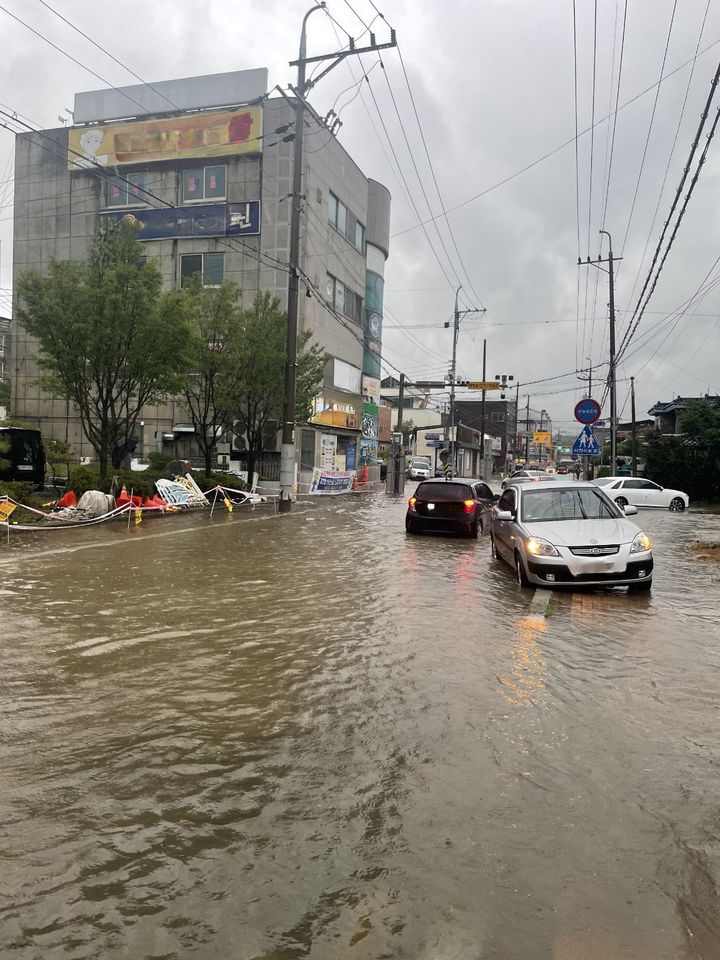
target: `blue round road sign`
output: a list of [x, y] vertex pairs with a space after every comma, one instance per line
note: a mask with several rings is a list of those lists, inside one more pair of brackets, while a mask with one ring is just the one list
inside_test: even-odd
[[591, 398], [585, 398], [577, 403], [574, 410], [575, 419], [582, 424], [589, 425], [594, 423], [601, 417], [601, 406], [597, 401]]

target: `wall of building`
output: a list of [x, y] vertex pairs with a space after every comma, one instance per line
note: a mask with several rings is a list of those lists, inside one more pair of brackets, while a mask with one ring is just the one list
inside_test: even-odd
[[[181, 258], [184, 254], [223, 253], [225, 278], [242, 288], [244, 305], [249, 306], [259, 291], [271, 291], [286, 308], [290, 235], [293, 144], [282, 139], [288, 131], [275, 132], [293, 121], [293, 108], [283, 97], [265, 101], [260, 152], [214, 157], [211, 149], [204, 158], [188, 160], [169, 159], [121, 168], [122, 175], [141, 169], [147, 172], [147, 190], [154, 196], [126, 210], [141, 219], [144, 208], [183, 206], [182, 175], [187, 168], [222, 163], [226, 168], [226, 196], [221, 202], [243, 203], [260, 201], [261, 234], [238, 237], [202, 236], [143, 241], [148, 256], [157, 259], [166, 287], [179, 287]], [[114, 170], [68, 169], [68, 128], [17, 136], [15, 174], [15, 278], [29, 268], [45, 273], [50, 260], [83, 260], [105, 215], [121, 208], [108, 206], [107, 182]], [[330, 194], [338, 198], [366, 229], [371, 210], [385, 247], [389, 230], [389, 195], [382, 185], [370, 182], [336, 139], [310, 119], [305, 138], [304, 199], [301, 222], [301, 271], [321, 294], [326, 293], [328, 277], [333, 277], [364, 302], [366, 281], [366, 243], [358, 248], [328, 221]], [[13, 407], [19, 417], [38, 423], [46, 435], [69, 440], [80, 455], [92, 455], [74, 410], [63, 400], [50, 399], [40, 388], [35, 343], [15, 321], [12, 330], [13, 354]], [[357, 370], [357, 384], [361, 384], [364, 342], [364, 317], [361, 305], [355, 318], [333, 316], [315, 297], [300, 296], [299, 330], [308, 330], [328, 354]], [[172, 402], [144, 410], [144, 453], [152, 449], [189, 417], [179, 402]], [[335, 366], [330, 363], [323, 396], [327, 406], [336, 405], [361, 412], [361, 385], [350, 389], [345, 376], [334, 379]], [[188, 86], [188, 95], [192, 95], [192, 81], [181, 81]]]

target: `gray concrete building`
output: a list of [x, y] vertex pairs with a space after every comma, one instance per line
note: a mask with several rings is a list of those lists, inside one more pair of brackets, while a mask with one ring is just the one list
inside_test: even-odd
[[[242, 288], [245, 306], [261, 291], [272, 291], [286, 307], [291, 213], [293, 105], [283, 97], [267, 95], [267, 70], [248, 71], [76, 94], [73, 126], [20, 134], [16, 138], [14, 253], [14, 277], [31, 268], [45, 273], [50, 260], [84, 259], [99, 228], [107, 218], [136, 218], [147, 256], [157, 259], [166, 287], [181, 287], [188, 276], [200, 272], [206, 285], [232, 280]], [[308, 330], [331, 357], [312, 421], [296, 431], [297, 461], [303, 473], [323, 464], [327, 469], [354, 468], [377, 450], [383, 273], [389, 250], [390, 195], [383, 185], [367, 178], [353, 158], [318, 121], [306, 113], [300, 276], [311, 294], [300, 298], [300, 330]], [[72, 406], [45, 395], [39, 386], [35, 343], [15, 321], [12, 328], [12, 414], [38, 424], [45, 435], [68, 440], [80, 455], [93, 456]], [[193, 431], [181, 403], [172, 402], [145, 410], [137, 454], [159, 449], [185, 458], [193, 454]]]

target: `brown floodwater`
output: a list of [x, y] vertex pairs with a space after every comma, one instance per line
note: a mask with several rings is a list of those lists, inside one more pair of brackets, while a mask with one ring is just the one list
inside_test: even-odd
[[0, 544], [0, 956], [5, 960], [297, 960], [408, 958], [412, 960], [709, 960], [720, 957], [720, 566], [696, 561], [689, 548], [694, 539], [718, 539], [719, 514], [643, 512], [637, 518], [656, 543], [656, 572], [651, 596], [608, 592], [567, 594], [521, 590], [510, 569], [490, 558], [489, 542], [404, 535], [404, 502], [383, 495], [298, 504], [289, 516], [267, 509], [187, 516], [43, 535], [14, 533]]

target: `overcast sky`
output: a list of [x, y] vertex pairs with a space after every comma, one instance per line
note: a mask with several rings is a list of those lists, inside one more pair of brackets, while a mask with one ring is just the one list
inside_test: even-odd
[[[383, 52], [384, 75], [376, 55], [349, 59], [315, 87], [310, 98], [320, 112], [343, 106], [340, 139], [367, 175], [386, 183], [393, 195], [391, 252], [387, 267], [384, 351], [388, 361], [414, 378], [443, 377], [449, 366], [451, 334], [442, 324], [451, 317], [458, 280], [463, 307], [485, 306], [487, 312], [462, 319], [458, 367], [462, 375], [480, 379], [483, 338], [487, 338], [488, 374], [511, 373], [522, 383], [545, 380], [520, 391], [550, 412], [557, 427], [573, 429], [572, 406], [580, 395], [575, 371], [591, 362], [606, 376], [608, 359], [607, 276], [591, 266], [577, 267], [577, 257], [598, 257], [601, 225], [611, 232], [618, 265], [616, 300], [620, 343], [679, 182], [720, 55], [720, 0], [629, 0], [619, 96], [620, 109], [610, 152], [617, 83], [625, 0], [576, 0], [580, 249], [577, 217], [572, 0], [446, 0], [426, 3], [384, 0], [372, 27], [381, 43], [394, 27], [454, 240], [443, 217], [420, 228], [417, 222], [443, 213], [396, 50]], [[50, 5], [148, 82], [261, 66], [269, 67], [271, 85], [293, 82], [301, 18], [311, 3], [293, 0], [208, 0], [200, 6], [179, 0], [127, 0], [121, 5], [104, 0], [50, 0]], [[711, 142], [706, 162], [658, 284], [619, 371], [618, 408], [629, 419], [629, 376], [636, 376], [639, 417], [656, 401], [720, 389], [720, 286], [691, 301], [705, 280], [720, 276], [720, 135]], [[8, 10], [113, 85], [134, 83], [133, 77], [59, 19], [39, 0], [2, 0], [1, 101], [43, 127], [55, 127], [76, 92], [104, 84], [11, 18]], [[342, 30], [321, 12], [309, 19], [309, 54], [328, 52], [361, 35], [377, 13], [371, 0], [328, 0], [328, 10]], [[0, 128], [0, 306], [6, 311], [11, 281], [13, 135]], [[418, 181], [391, 96], [392, 89], [427, 199]], [[667, 44], [665, 75], [687, 63], [656, 87]], [[361, 95], [352, 99], [364, 67], [369, 74]], [[371, 89], [393, 145], [388, 145]], [[396, 169], [393, 149], [407, 184]]]

